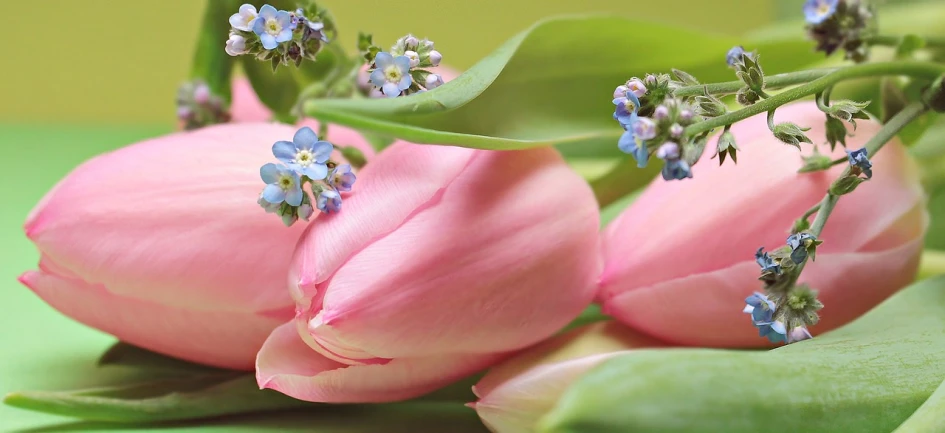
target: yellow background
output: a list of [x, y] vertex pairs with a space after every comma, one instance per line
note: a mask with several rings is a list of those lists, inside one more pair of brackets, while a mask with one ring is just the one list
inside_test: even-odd
[[[78, 123], [92, 121], [98, 123], [172, 123], [174, 119], [174, 98], [177, 85], [188, 76], [192, 47], [205, 0], [70, 0], [26, 1], [0, 0], [4, 14], [6, 42], [2, 55], [4, 67], [0, 81], [0, 122]], [[408, 31], [434, 40], [449, 65], [464, 69], [508, 38], [544, 16], [569, 13], [608, 12], [733, 34], [767, 23], [779, 7], [775, 1], [715, 0], [708, 1], [572, 0], [325, 0], [318, 2], [332, 11], [341, 30], [340, 41], [352, 48], [358, 31], [373, 32], [379, 45], [386, 46]], [[634, 38], [634, 28], [627, 28], [626, 38]], [[795, 8], [799, 0], [782, 0]]]

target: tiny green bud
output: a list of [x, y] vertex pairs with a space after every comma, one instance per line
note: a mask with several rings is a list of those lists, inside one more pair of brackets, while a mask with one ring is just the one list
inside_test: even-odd
[[340, 148], [342, 156], [350, 163], [352, 167], [360, 169], [367, 163], [366, 159], [363, 153], [358, 149], [352, 146], [345, 146]]
[[690, 167], [695, 165], [699, 160], [704, 152], [708, 139], [706, 135], [702, 135], [683, 145], [683, 159]]
[[670, 70], [674, 79], [679, 82], [686, 86], [697, 85], [700, 83], [695, 77], [688, 73], [684, 71], [675, 68]]
[[815, 148], [814, 153], [809, 156], [802, 157], [804, 164], [798, 171], [800, 173], [815, 172], [829, 169], [833, 166], [833, 162], [830, 157], [822, 154]]
[[724, 163], [726, 156], [730, 156], [732, 161], [737, 164], [737, 152], [739, 149], [736, 144], [734, 135], [732, 134], [730, 130], [726, 129], [719, 137], [716, 146], [716, 151], [712, 158], [718, 157], [720, 166]]
[[759, 55], [752, 53], [743, 53], [740, 60], [735, 63], [736, 76], [749, 88], [757, 94], [762, 94], [765, 87], [765, 78], [759, 62]]
[[801, 128], [796, 124], [789, 122], [784, 122], [776, 125], [771, 129], [775, 137], [786, 144], [794, 146], [800, 149], [799, 143], [802, 142], [812, 144], [812, 140], [803, 133], [811, 128]]
[[805, 284], [801, 284], [791, 289], [788, 293], [783, 306], [784, 310], [785, 326], [792, 325], [789, 329], [799, 325], [813, 326], [820, 320], [817, 311], [823, 308], [823, 304], [817, 299], [817, 291], [813, 290]]
[[838, 196], [848, 194], [854, 191], [859, 184], [866, 180], [855, 175], [848, 175], [837, 179], [831, 185], [829, 189], [830, 194]]
[[827, 116], [826, 125], [826, 138], [830, 146], [831, 150], [834, 150], [837, 143], [839, 143], [844, 147], [846, 147], [845, 140], [848, 134], [847, 128], [842, 121], [834, 117]]
[[757, 102], [760, 98], [760, 96], [748, 87], [744, 87], [739, 89], [736, 95], [736, 99], [739, 104], [743, 106], [748, 106], [752, 105]]
[[696, 97], [695, 98], [695, 102], [699, 112], [702, 116], [711, 118], [712, 117], [717, 117], [726, 114], [727, 108], [725, 104], [715, 97], [711, 95], [701, 95]]
[[794, 221], [791, 231], [793, 233], [799, 233], [810, 229], [810, 223], [808, 218], [800, 218]]
[[849, 100], [839, 100], [841, 101], [836, 101], [824, 110], [825, 113], [834, 118], [852, 123], [855, 129], [855, 119], [868, 119], [869, 117], [867, 113], [863, 111], [870, 103], [869, 101], [865, 102], [857, 102]]

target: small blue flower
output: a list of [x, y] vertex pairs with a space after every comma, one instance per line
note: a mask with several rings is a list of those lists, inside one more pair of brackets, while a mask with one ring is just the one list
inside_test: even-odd
[[316, 207], [322, 212], [328, 214], [332, 212], [338, 212], [341, 210], [342, 202], [341, 196], [337, 191], [330, 189], [325, 189], [320, 192], [316, 200]]
[[294, 170], [300, 175], [304, 175], [314, 180], [326, 179], [328, 173], [327, 162], [333, 150], [332, 144], [328, 142], [319, 140], [315, 132], [310, 127], [303, 127], [296, 132], [292, 142], [284, 141], [276, 142], [272, 148], [274, 156]]
[[615, 98], [614, 102], [616, 106], [612, 117], [626, 130], [632, 129], [632, 128], [638, 117], [637, 113], [637, 109], [628, 98]]
[[304, 198], [299, 175], [293, 170], [285, 166], [269, 163], [261, 167], [260, 174], [262, 179], [267, 185], [262, 192], [262, 196], [264, 200], [272, 204], [278, 204], [285, 202], [292, 206], [299, 206]]
[[755, 256], [756, 262], [761, 268], [762, 273], [771, 272], [775, 274], [781, 274], [781, 268], [779, 264], [775, 263], [773, 259], [771, 259], [768, 253], [763, 251], [764, 250], [763, 246], [756, 251]]
[[258, 15], [256, 8], [250, 4], [244, 4], [240, 6], [238, 13], [230, 15], [229, 22], [232, 28], [243, 31], [252, 31], [253, 27]]
[[820, 24], [831, 17], [836, 12], [839, 0], [807, 0], [803, 7], [803, 11], [807, 22], [815, 25]]
[[641, 140], [652, 140], [657, 134], [657, 124], [647, 117], [638, 117], [635, 122], [633, 122], [631, 126], [633, 130], [635, 137]]
[[764, 293], [756, 292], [745, 299], [746, 306], [744, 307], [743, 312], [751, 314], [753, 323], [755, 326], [768, 325], [773, 321], [773, 314], [776, 307], [775, 303], [768, 298]]
[[778, 321], [774, 321], [769, 324], [758, 327], [760, 336], [768, 338], [769, 341], [773, 343], [787, 343], [787, 334], [784, 323]]
[[726, 57], [726, 62], [728, 66], [733, 67], [737, 62], [741, 60], [741, 56], [746, 52], [742, 46], [735, 46], [728, 51]]
[[637, 161], [637, 165], [639, 168], [643, 168], [647, 166], [649, 155], [648, 148], [644, 142], [638, 142], [634, 134], [632, 129], [627, 129], [622, 135], [618, 141], [618, 148], [625, 153], [630, 154]]
[[849, 163], [858, 168], [866, 175], [867, 179], [871, 178], [872, 174], [871, 167], [872, 169], [872, 164], [868, 157], [868, 152], [866, 148], [862, 148], [854, 151], [847, 151]]
[[258, 35], [263, 46], [267, 50], [275, 49], [280, 43], [291, 40], [293, 36], [292, 31], [292, 21], [291, 14], [285, 11], [276, 10], [273, 6], [266, 4], [260, 10], [258, 16], [253, 23], [253, 32]]
[[328, 180], [329, 185], [333, 187], [336, 191], [343, 192], [351, 191], [352, 187], [356, 180], [356, 175], [352, 172], [350, 164], [343, 164], [337, 166], [332, 172]]
[[693, 177], [690, 166], [687, 162], [680, 159], [674, 160], [667, 160], [661, 172], [664, 180], [679, 180]]
[[787, 239], [786, 243], [792, 250], [790, 257], [795, 264], [799, 264], [806, 260], [808, 256], [808, 246], [817, 239], [810, 233], [803, 232], [790, 235]]
[[374, 63], [376, 68], [371, 74], [370, 79], [371, 83], [376, 87], [380, 88], [386, 96], [392, 98], [398, 96], [403, 91], [409, 88], [412, 83], [412, 79], [409, 73], [410, 67], [410, 61], [408, 57], [404, 56], [393, 57], [390, 53], [385, 52], [381, 52], [376, 55]]

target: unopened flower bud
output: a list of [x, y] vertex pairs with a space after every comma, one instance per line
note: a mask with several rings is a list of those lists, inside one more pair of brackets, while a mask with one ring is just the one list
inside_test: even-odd
[[418, 66], [420, 62], [420, 57], [418, 53], [414, 51], [408, 50], [403, 55], [409, 59], [409, 64], [411, 68]]
[[658, 120], [664, 120], [668, 118], [669, 116], [669, 108], [664, 105], [660, 105], [655, 109], [654, 114], [654, 118]]
[[776, 138], [786, 144], [794, 146], [800, 149], [799, 143], [802, 142], [812, 144], [812, 140], [803, 133], [811, 128], [800, 128], [797, 124], [786, 122], [775, 125], [772, 131]]
[[418, 39], [412, 35], [407, 35], [404, 40], [404, 44], [406, 49], [409, 50], [414, 50], [418, 47], [419, 43]]
[[425, 87], [428, 89], [433, 89], [440, 86], [440, 85], [445, 84], [441, 76], [437, 74], [429, 74], [425, 80]]
[[230, 34], [229, 38], [226, 42], [225, 50], [228, 55], [233, 56], [237, 56], [245, 54], [249, 51], [246, 45], [246, 40], [244, 37], [237, 34]]
[[613, 96], [615, 99], [620, 98], [625, 98], [628, 91], [628, 89], [625, 85], [621, 85], [616, 87], [614, 91]]
[[297, 213], [299, 218], [308, 222], [314, 213], [314, 208], [311, 204], [307, 203], [301, 205], [298, 209]]
[[429, 54], [429, 60], [433, 67], [439, 66], [439, 65], [442, 59], [442, 54], [435, 50], [431, 50]]
[[684, 127], [677, 123], [674, 123], [669, 129], [670, 134], [673, 138], [677, 138], [681, 137], [684, 131]]
[[656, 153], [657, 157], [664, 160], [669, 160], [678, 159], [680, 155], [680, 148], [678, 144], [674, 142], [664, 142], [658, 149]]
[[641, 98], [647, 94], [647, 88], [643, 82], [643, 81], [638, 78], [634, 77], [626, 82], [626, 87], [628, 91], [632, 93], [639, 98]]

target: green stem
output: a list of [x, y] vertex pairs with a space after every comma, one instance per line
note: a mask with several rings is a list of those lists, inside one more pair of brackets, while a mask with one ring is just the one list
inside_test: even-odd
[[945, 274], [945, 251], [934, 250], [926, 249], [922, 254], [918, 272], [917, 275], [917, 280], [925, 279], [940, 275]]
[[[886, 35], [875, 35], [865, 39], [866, 43], [873, 46], [890, 46], [894, 47], [900, 44], [904, 36]], [[945, 37], [922, 37], [926, 47], [945, 47]]]
[[932, 79], [936, 78], [945, 72], [945, 65], [931, 62], [901, 62], [897, 61], [856, 65], [836, 70], [806, 84], [790, 89], [765, 100], [731, 113], [694, 124], [686, 128], [686, 136], [694, 136], [719, 127], [731, 124], [763, 112], [770, 111], [789, 102], [803, 98], [807, 96], [821, 92], [841, 81], [861, 77], [888, 75], [906, 75]]
[[[767, 89], [773, 89], [811, 82], [816, 79], [820, 78], [838, 70], [837, 68], [825, 68], [823, 69], [816, 69], [766, 76], [765, 83]], [[706, 94], [729, 94], [737, 92], [739, 89], [745, 86], [742, 80], [710, 84], [689, 86], [680, 87], [674, 91], [674, 96], [683, 97], [696, 96]]]

